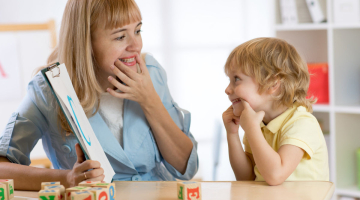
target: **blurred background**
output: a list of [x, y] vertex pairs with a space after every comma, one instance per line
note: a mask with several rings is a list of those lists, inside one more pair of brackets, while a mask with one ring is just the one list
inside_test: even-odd
[[[276, 37], [284, 39], [295, 46], [308, 63], [311, 78], [309, 94], [318, 97], [318, 103], [313, 106], [314, 112], [323, 130], [329, 152], [330, 180], [336, 184], [335, 197], [346, 199], [360, 198], [360, 182], [359, 175], [360, 148], [360, 56], [360, 0], [190, 0], [135, 0], [140, 8], [143, 19], [142, 35], [143, 41], [143, 52], [151, 53], [166, 70], [171, 94], [180, 107], [190, 111], [192, 115], [190, 130], [198, 142], [198, 151], [200, 162], [200, 168], [194, 179], [206, 181], [231, 181], [235, 180], [229, 161], [225, 130], [222, 121], [222, 113], [231, 105], [225, 93], [229, 81], [224, 72], [224, 65], [228, 55], [239, 44], [256, 37]], [[48, 56], [56, 43], [63, 11], [67, 0], [0, 0], [0, 130], [3, 130], [8, 120], [20, 103], [26, 92], [26, 88], [36, 68], [45, 64]], [[39, 142], [31, 154], [32, 164], [51, 167]], [[18, 24], [33, 25], [38, 30], [15, 30]], [[5, 29], [14, 24], [12, 31]], [[244, 131], [239, 130], [241, 139]]]

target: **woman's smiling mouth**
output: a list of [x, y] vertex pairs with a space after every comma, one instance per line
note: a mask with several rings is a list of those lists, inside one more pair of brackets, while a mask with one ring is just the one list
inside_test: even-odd
[[121, 62], [128, 66], [134, 66], [136, 64], [136, 60], [134, 55], [133, 57], [131, 57], [119, 59]]

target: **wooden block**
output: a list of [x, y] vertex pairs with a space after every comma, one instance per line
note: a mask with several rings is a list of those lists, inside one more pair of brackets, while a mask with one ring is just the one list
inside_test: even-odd
[[95, 184], [91, 187], [97, 187], [106, 188], [108, 191], [109, 199], [107, 200], [115, 200], [116, 196], [115, 183], [98, 183], [96, 184]]
[[60, 191], [58, 190], [40, 190], [38, 194], [39, 198], [39, 200], [60, 200]]
[[65, 187], [62, 185], [52, 185], [48, 186], [45, 186], [44, 189], [47, 190], [59, 190], [60, 196], [60, 200], [65, 200]]
[[6, 191], [8, 199], [12, 199], [14, 196], [14, 183], [13, 179], [0, 179], [0, 183], [5, 184], [6, 186]]
[[177, 191], [178, 199], [185, 200], [201, 200], [201, 195], [202, 197], [201, 190], [201, 183], [195, 182], [178, 182], [177, 185]]
[[42, 182], [41, 185], [41, 190], [44, 190], [45, 186], [56, 185], [60, 185], [60, 182]]
[[83, 186], [90, 187], [95, 184], [99, 183], [103, 183], [100, 181], [82, 181], [84, 182], [80, 182], [78, 186]]
[[0, 200], [9, 200], [8, 198], [7, 185], [2, 183], [0, 183]]
[[109, 200], [109, 194], [107, 188], [94, 187], [90, 188], [92, 189], [86, 190], [94, 194], [94, 200]]
[[92, 193], [87, 190], [83, 191], [71, 192], [71, 200], [94, 200], [94, 196], [93, 193]]
[[75, 192], [87, 190], [91, 188], [92, 187], [77, 186], [75, 187], [67, 188], [66, 191], [66, 195], [65, 199], [67, 200], [71, 200], [71, 192]]

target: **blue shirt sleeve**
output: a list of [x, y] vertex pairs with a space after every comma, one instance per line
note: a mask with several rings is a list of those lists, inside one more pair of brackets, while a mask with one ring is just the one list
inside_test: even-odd
[[190, 130], [191, 115], [190, 112], [179, 107], [176, 102], [172, 99], [167, 83], [167, 78], [165, 70], [161, 66], [151, 55], [146, 55], [146, 64], [155, 66], [158, 70], [159, 74], [159, 78], [165, 88], [163, 93], [161, 95], [162, 102], [169, 113], [173, 120], [182, 131], [186, 135], [190, 138], [193, 144], [193, 147], [188, 160], [186, 170], [184, 174], [182, 174], [178, 171], [170, 164], [166, 160], [161, 157], [161, 160], [164, 164], [166, 168], [175, 178], [183, 180], [188, 180], [192, 179], [197, 172], [198, 171], [199, 163], [197, 151], [197, 143], [195, 139], [189, 130]]
[[46, 128], [47, 122], [46, 118], [43, 113], [39, 110], [39, 105], [44, 106], [45, 102], [44, 99], [44, 95], [41, 87], [38, 83], [41, 78], [38, 73], [34, 78], [29, 84], [27, 93], [16, 112], [12, 114], [12, 115], [3, 132], [0, 137], [0, 155], [8, 158], [11, 162], [24, 165], [30, 165], [30, 153], [38, 141], [42, 136], [42, 131]]

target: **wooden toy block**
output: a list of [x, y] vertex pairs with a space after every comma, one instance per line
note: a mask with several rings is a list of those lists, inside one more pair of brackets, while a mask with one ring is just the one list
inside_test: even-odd
[[38, 194], [39, 198], [39, 200], [60, 200], [60, 191], [58, 190], [40, 190]]
[[81, 182], [77, 185], [80, 186], [85, 186], [90, 187], [95, 184], [99, 183], [103, 183], [100, 181], [85, 181]]
[[41, 185], [41, 190], [44, 190], [45, 186], [56, 185], [60, 185], [60, 182], [42, 182]]
[[88, 190], [86, 190], [94, 194], [94, 200], [109, 200], [109, 194], [107, 188], [94, 187]]
[[201, 183], [195, 182], [178, 182], [177, 185], [177, 191], [178, 199], [185, 200], [201, 200], [202, 193], [201, 192]]
[[87, 190], [83, 191], [71, 192], [71, 200], [94, 200], [94, 196], [93, 193], [92, 193]]
[[106, 188], [108, 191], [109, 199], [107, 200], [115, 200], [116, 196], [115, 183], [98, 183], [96, 184], [95, 184], [91, 187], [95, 187]]
[[60, 200], [65, 200], [65, 187], [62, 185], [52, 185], [48, 186], [45, 186], [44, 189], [47, 190], [59, 190], [60, 196]]
[[6, 185], [6, 191], [8, 199], [12, 199], [14, 196], [14, 183], [13, 179], [1, 179], [0, 182], [1, 183]]
[[9, 200], [8, 197], [7, 187], [6, 184], [4, 184], [0, 183], [0, 200]]
[[91, 188], [92, 187], [77, 186], [75, 187], [67, 188], [66, 191], [65, 199], [67, 200], [71, 200], [71, 192], [75, 192], [87, 190]]

